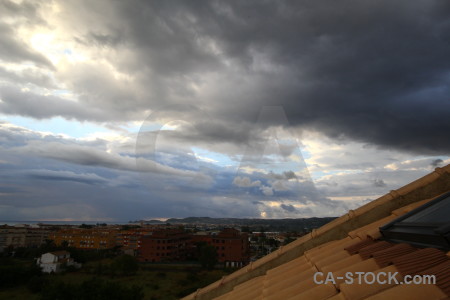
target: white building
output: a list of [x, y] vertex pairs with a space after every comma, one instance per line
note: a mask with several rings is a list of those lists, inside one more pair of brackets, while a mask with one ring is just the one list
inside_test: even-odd
[[74, 262], [73, 258], [70, 258], [70, 253], [66, 251], [58, 251], [46, 253], [41, 255], [41, 257], [37, 259], [37, 263], [41, 268], [44, 273], [58, 272], [61, 271], [63, 266], [72, 266], [79, 267], [82, 265]]

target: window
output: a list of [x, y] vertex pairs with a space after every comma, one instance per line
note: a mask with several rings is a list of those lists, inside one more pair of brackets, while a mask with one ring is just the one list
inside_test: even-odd
[[448, 192], [396, 219], [380, 228], [382, 235], [388, 240], [395, 242], [406, 242], [421, 247], [432, 247], [446, 250], [450, 250], [450, 192]]

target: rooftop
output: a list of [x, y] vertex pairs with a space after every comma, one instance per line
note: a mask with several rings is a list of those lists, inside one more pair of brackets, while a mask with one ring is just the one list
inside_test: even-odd
[[[419, 247], [410, 243], [397, 243], [384, 239], [379, 228], [404, 215], [434, 200], [450, 190], [450, 164], [433, 172], [401, 188], [393, 191], [357, 209], [353, 210], [329, 223], [251, 264], [182, 299], [350, 299], [389, 299], [398, 297], [412, 299], [447, 299], [450, 295], [450, 253], [436, 247]], [[398, 272], [399, 282], [407, 275], [425, 274], [436, 275], [437, 280], [436, 284], [422, 285], [368, 284], [348, 284], [341, 280], [326, 284], [316, 284], [313, 280], [314, 274], [319, 271], [324, 273], [331, 272], [337, 278], [348, 272]]]

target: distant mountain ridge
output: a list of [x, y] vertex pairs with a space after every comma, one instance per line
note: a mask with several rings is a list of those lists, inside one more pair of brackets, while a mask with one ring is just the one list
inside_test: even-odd
[[259, 219], [237, 218], [223, 218], [201, 217], [188, 217], [184, 218], [170, 218], [165, 221], [157, 220], [145, 220], [133, 221], [136, 222], [140, 222], [152, 224], [193, 224], [229, 225], [252, 226], [256, 226], [269, 227], [273, 229], [295, 230], [317, 228], [335, 219], [337, 217], [330, 217], [318, 218], [320, 217], [304, 218], [268, 219]]

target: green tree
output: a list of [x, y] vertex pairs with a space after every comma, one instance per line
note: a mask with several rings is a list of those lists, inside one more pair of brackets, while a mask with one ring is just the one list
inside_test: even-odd
[[217, 258], [218, 258], [217, 252], [214, 246], [204, 244], [200, 246], [199, 257], [199, 261], [201, 264], [203, 268], [212, 269], [213, 269], [217, 262]]
[[93, 225], [85, 224], [84, 223], [80, 225], [79, 228], [90, 229], [94, 227]]
[[64, 249], [67, 249], [69, 245], [69, 242], [67, 240], [63, 240], [61, 243], [61, 247]]
[[248, 226], [242, 226], [241, 228], [241, 232], [245, 232], [250, 233], [251, 231], [250, 232], [250, 227]]

